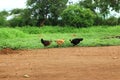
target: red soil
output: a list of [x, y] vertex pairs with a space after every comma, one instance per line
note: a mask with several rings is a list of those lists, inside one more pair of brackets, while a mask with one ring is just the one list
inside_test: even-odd
[[62, 48], [43, 49], [27, 50], [20, 50], [4, 49], [0, 51], [0, 80], [120, 80], [120, 46], [111, 46], [109, 47], [80, 47]]

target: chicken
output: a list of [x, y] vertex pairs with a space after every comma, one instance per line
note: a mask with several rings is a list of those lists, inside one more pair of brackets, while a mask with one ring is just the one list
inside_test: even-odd
[[41, 39], [41, 42], [45, 47], [50, 45], [52, 41], [48, 40], [45, 40]]
[[81, 40], [82, 42], [83, 38], [75, 38], [69, 41], [74, 45], [72, 46], [74, 46], [80, 43]]
[[63, 39], [59, 39], [57, 40], [54, 41], [57, 43], [58, 47], [59, 46], [63, 44], [65, 40]]

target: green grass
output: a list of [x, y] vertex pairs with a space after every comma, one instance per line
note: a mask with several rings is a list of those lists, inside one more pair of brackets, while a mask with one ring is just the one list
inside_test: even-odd
[[[44, 46], [40, 43], [40, 39], [42, 38], [50, 40], [54, 40], [53, 41], [57, 39], [65, 39], [65, 44], [60, 47], [69, 47], [73, 45], [68, 40], [77, 37], [81, 37], [85, 39], [78, 45], [81, 46], [109, 46], [120, 45], [120, 39], [115, 38], [105, 39], [104, 38], [108, 37], [115, 36], [119, 35], [120, 37], [120, 26], [110, 26], [112, 27], [104, 26], [97, 26], [85, 28], [79, 28], [67, 27], [63, 27], [53, 26], [55, 27], [49, 26], [45, 26], [40, 28], [36, 27], [30, 27], [28, 26], [24, 27], [21, 28], [19, 27], [13, 28], [0, 28], [0, 49], [4, 48], [21, 49], [31, 49], [40, 48], [44, 48]], [[56, 43], [55, 42], [51, 42], [53, 43], [47, 48], [51, 48], [56, 47]], [[75, 35], [77, 36], [72, 36]]]

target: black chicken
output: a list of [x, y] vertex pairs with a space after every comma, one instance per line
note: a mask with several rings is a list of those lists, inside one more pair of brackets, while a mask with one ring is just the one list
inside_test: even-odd
[[81, 40], [82, 42], [83, 38], [75, 38], [69, 41], [74, 45], [72, 46], [74, 46], [80, 43]]
[[41, 43], [45, 46], [49, 46], [50, 45], [52, 41], [46, 40], [41, 39]]

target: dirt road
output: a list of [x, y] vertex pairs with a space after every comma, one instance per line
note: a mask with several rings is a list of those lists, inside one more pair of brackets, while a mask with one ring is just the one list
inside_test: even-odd
[[120, 80], [120, 46], [112, 46], [108, 47], [80, 47], [62, 48], [43, 49], [27, 50], [21, 50], [15, 51], [8, 49], [0, 51], [0, 80]]

